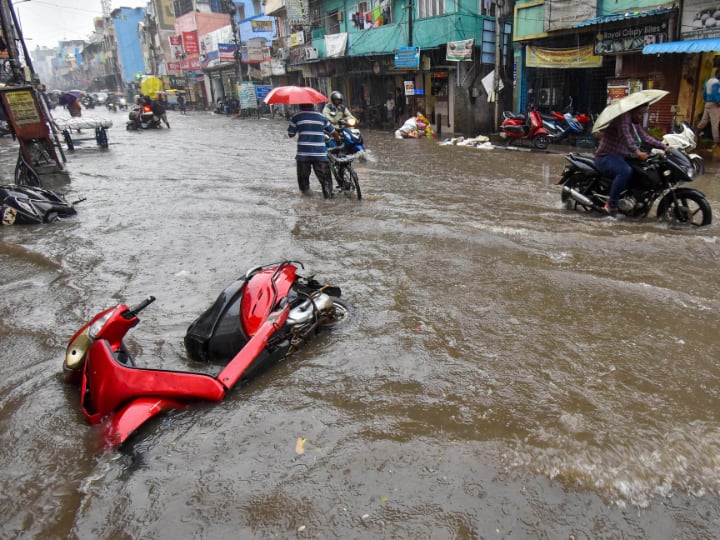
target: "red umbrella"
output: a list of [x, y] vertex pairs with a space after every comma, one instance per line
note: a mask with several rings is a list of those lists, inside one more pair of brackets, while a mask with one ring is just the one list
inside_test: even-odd
[[268, 93], [264, 99], [265, 104], [284, 104], [291, 105], [310, 104], [323, 103], [329, 101], [327, 97], [320, 92], [310, 87], [289, 86], [275, 87]]

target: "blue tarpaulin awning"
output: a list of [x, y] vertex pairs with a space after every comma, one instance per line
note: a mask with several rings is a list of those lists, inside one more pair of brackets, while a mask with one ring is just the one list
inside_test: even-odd
[[643, 49], [643, 54], [689, 53], [714, 52], [720, 52], [720, 38], [706, 38], [704, 39], [688, 40], [662, 43], [658, 43], [646, 45]]
[[579, 28], [622, 21], [635, 19], [643, 17], [648, 17], [662, 15], [669, 13], [676, 8], [661, 8], [642, 11], [636, 11], [612, 14], [600, 16], [580, 22], [572, 26], [572, 28]]

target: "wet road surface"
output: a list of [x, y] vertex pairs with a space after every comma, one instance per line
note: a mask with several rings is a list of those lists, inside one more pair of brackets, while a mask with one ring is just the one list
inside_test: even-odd
[[[73, 182], [64, 190], [69, 201], [84, 197], [77, 219], [41, 227], [6, 227], [0, 230], [1, 467], [6, 496], [0, 534], [3, 538], [649, 538], [714, 538], [720, 534], [719, 319], [720, 307], [718, 228], [679, 230], [658, 222], [600, 219], [564, 211], [556, 183], [563, 166], [563, 154], [443, 147], [430, 140], [395, 141], [391, 133], [365, 131], [370, 160], [357, 164], [364, 200], [323, 199], [316, 179], [311, 179], [312, 196], [300, 196], [295, 180], [294, 145], [282, 120], [237, 120], [198, 112], [170, 115], [171, 130], [125, 132], [123, 113], [116, 113], [107, 152], [88, 141], [67, 158]], [[182, 342], [188, 324], [211, 304], [224, 287], [250, 267], [283, 259], [299, 259], [316, 278], [338, 285], [356, 309], [352, 325], [322, 336], [296, 355], [214, 405], [199, 404], [151, 424], [122, 452], [99, 452], [99, 430], [85, 424], [76, 388], [62, 384], [60, 369], [68, 339], [92, 314], [121, 301], [132, 305], [151, 294], [158, 298], [127, 338], [139, 364], [169, 369], [208, 369], [187, 361]], [[693, 186], [705, 192], [720, 220], [720, 189], [714, 168]], [[9, 184], [17, 153], [13, 142], [0, 138], [0, 161]], [[305, 439], [303, 454], [296, 453], [298, 439]]]

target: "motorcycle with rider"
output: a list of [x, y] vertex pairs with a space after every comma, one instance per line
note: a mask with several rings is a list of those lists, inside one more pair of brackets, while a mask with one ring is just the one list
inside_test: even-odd
[[648, 106], [667, 95], [667, 91], [650, 89], [637, 92], [608, 105], [597, 119], [593, 133], [602, 135], [601, 141], [595, 156], [573, 153], [566, 156], [567, 163], [558, 184], [562, 185], [562, 200], [567, 209], [601, 213], [612, 216], [646, 217], [658, 200], [656, 216], [674, 225], [686, 225], [698, 227], [710, 225], [712, 221], [711, 207], [703, 193], [698, 190], [679, 186], [695, 179], [698, 173], [686, 154], [649, 135], [640, 124]]

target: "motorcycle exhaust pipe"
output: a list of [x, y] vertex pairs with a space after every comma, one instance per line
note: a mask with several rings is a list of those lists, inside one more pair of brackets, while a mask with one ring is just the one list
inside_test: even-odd
[[576, 190], [565, 185], [562, 190], [567, 193], [574, 199], [578, 202], [586, 206], [589, 206], [594, 208], [598, 208], [594, 202], [590, 199]]

